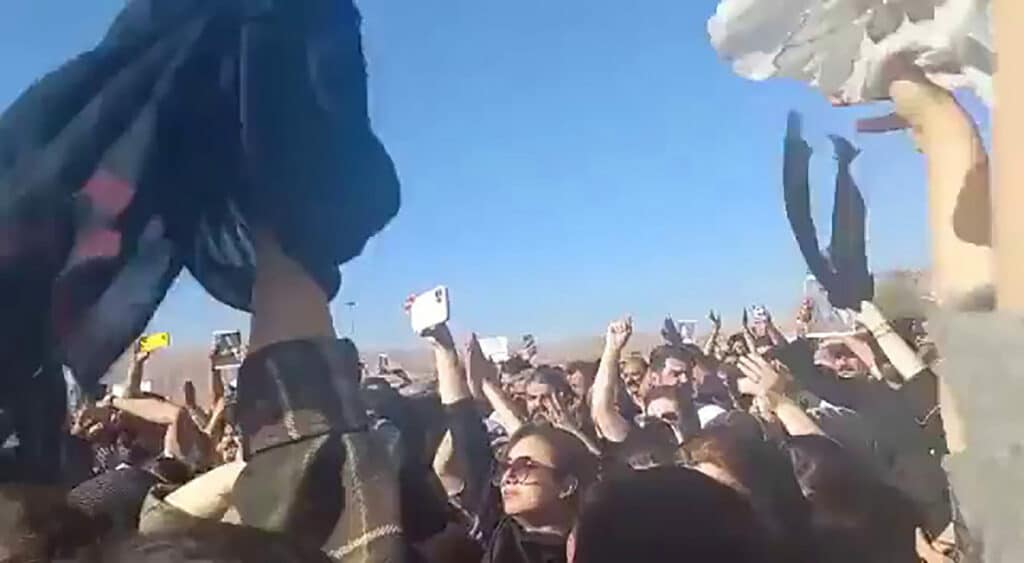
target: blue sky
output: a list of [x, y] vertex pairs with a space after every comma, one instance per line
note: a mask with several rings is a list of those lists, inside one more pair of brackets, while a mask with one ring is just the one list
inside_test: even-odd
[[[348, 333], [354, 320], [358, 344], [405, 346], [414, 341], [400, 307], [405, 295], [443, 283], [451, 288], [455, 329], [490, 334], [534, 333], [542, 340], [600, 332], [611, 317], [630, 312], [644, 329], [653, 329], [664, 314], [701, 319], [713, 305], [735, 320], [742, 305], [763, 302], [787, 315], [799, 298], [804, 267], [786, 223], [781, 200], [781, 142], [787, 109], [804, 112], [807, 136], [816, 150], [813, 173], [817, 219], [826, 232], [834, 172], [826, 133], [852, 134], [858, 116], [886, 111], [885, 106], [834, 110], [815, 90], [787, 80], [753, 84], [734, 76], [709, 45], [704, 26], [716, 3], [711, 0], [651, 0], [630, 4], [608, 0], [485, 2], [477, 0], [363, 0], [362, 5], [374, 125], [397, 164], [403, 184], [403, 206], [397, 219], [343, 270], [344, 286], [334, 305], [339, 332]], [[854, 169], [870, 206], [870, 258], [876, 270], [927, 265], [924, 162], [903, 135], [853, 138], [864, 151]], [[96, 42], [124, 0], [3, 0], [0, 9], [0, 104], [5, 107], [33, 80]], [[210, 300], [189, 278], [177, 282], [152, 324], [155, 329], [170, 330], [179, 341], [205, 342], [211, 330], [246, 326], [246, 317]], [[980, 105], [968, 104], [987, 134], [988, 121]], [[351, 317], [341, 302], [359, 302]]]

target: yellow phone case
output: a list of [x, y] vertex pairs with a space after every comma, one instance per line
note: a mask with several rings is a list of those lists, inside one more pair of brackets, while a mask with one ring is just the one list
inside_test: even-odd
[[166, 332], [162, 332], [142, 337], [139, 342], [139, 350], [142, 352], [151, 352], [159, 349], [168, 347], [170, 344], [170, 335]]

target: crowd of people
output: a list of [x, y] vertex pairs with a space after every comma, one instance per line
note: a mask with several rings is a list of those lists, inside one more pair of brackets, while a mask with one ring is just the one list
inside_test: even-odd
[[[192, 383], [186, 383], [181, 403], [141, 389], [147, 353], [136, 351], [123, 392], [84, 400], [68, 413], [61, 449], [61, 484], [29, 485], [29, 476], [0, 484], [0, 561], [402, 561], [516, 563], [595, 563], [632, 561], [893, 563], [977, 560], [980, 549], [960, 513], [941, 462], [961, 445], [957, 415], [943, 410], [942, 351], [931, 341], [924, 318], [888, 318], [871, 300], [850, 304], [856, 330], [826, 338], [809, 334], [810, 306], [801, 307], [793, 334], [785, 335], [770, 314], [744, 317], [737, 332], [725, 333], [720, 314], [708, 315], [713, 329], [700, 345], [684, 337], [670, 319], [662, 330], [663, 344], [642, 352], [628, 352], [634, 326], [629, 316], [609, 323], [600, 355], [557, 365], [541, 364], [530, 347], [497, 364], [486, 356], [475, 336], [459, 347], [445, 322], [420, 334], [433, 351], [436, 373], [430, 382], [396, 382], [366, 370], [352, 341], [336, 337], [327, 292], [284, 250], [272, 231], [253, 226], [256, 262], [249, 345], [236, 380], [210, 365], [208, 403], [202, 406]], [[949, 94], [934, 87], [901, 83], [893, 97], [932, 164], [931, 190], [962, 188], [945, 180], [986, 163], [983, 149], [969, 159], [935, 158], [936, 137], [979, 144], [973, 127], [935, 128], [935, 122], [970, 123]], [[948, 256], [936, 256], [939, 298], [974, 285], [949, 277]]]
[[[684, 337], [669, 318], [661, 331], [664, 343], [644, 354], [626, 352], [634, 327], [629, 317], [608, 324], [601, 356], [552, 366], [537, 363], [536, 347], [528, 346], [500, 364], [489, 360], [474, 335], [464, 347], [457, 346], [445, 323], [422, 334], [435, 354], [436, 378], [420, 383], [359, 369], [360, 391], [372, 427], [398, 429], [407, 456], [420, 458], [399, 481], [434, 481], [412, 496], [436, 507], [413, 507], [409, 527], [433, 531], [410, 548], [427, 561], [549, 562], [554, 561], [956, 561], [969, 554], [969, 539], [940, 464], [947, 450], [937, 380], [929, 366], [941, 360], [918, 319], [888, 319], [869, 301], [855, 314], [858, 332], [826, 338], [807, 338], [811, 304], [805, 302], [796, 320], [797, 334], [786, 337], [769, 314], [743, 321], [742, 331], [725, 335], [720, 314], [709, 314], [713, 329], [701, 347]], [[208, 409], [198, 403], [193, 382], [184, 383], [181, 404], [140, 389], [148, 353], [135, 352], [127, 380], [116, 395], [82, 405], [69, 417], [66, 456], [69, 491], [62, 499], [50, 489], [3, 485], [5, 512], [17, 506], [17, 524], [2, 530], [5, 561], [45, 560], [98, 549], [110, 557], [110, 543], [125, 551], [118, 560], [150, 560], [148, 553], [179, 549], [194, 560], [203, 549], [229, 560], [302, 560], [301, 550], [316, 551], [301, 535], [276, 537], [245, 528], [232, 494], [245, 466], [234, 379], [227, 384], [211, 358]], [[331, 506], [308, 509], [321, 528], [333, 528]], [[196, 523], [200, 518], [236, 524], [219, 531]], [[185, 535], [177, 547], [152, 542], [169, 534]], [[244, 558], [246, 533], [261, 547]], [[314, 483], [321, 495], [337, 490], [337, 484]], [[270, 559], [268, 548], [280, 550], [282, 559]]]

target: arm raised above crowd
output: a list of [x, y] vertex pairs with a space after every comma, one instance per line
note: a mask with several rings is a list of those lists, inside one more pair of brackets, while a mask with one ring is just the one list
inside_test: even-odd
[[619, 385], [619, 365], [622, 352], [632, 334], [632, 319], [627, 319], [611, 323], [607, 329], [604, 349], [592, 390], [591, 416], [600, 434], [606, 439], [613, 442], [625, 441], [630, 429], [630, 424], [620, 413], [616, 404], [617, 389]]
[[897, 112], [911, 127], [915, 143], [927, 159], [929, 206], [929, 221], [932, 243], [932, 265], [934, 290], [940, 303], [960, 307], [976, 308], [980, 299], [989, 299], [994, 278], [991, 247], [991, 208], [989, 178], [989, 159], [974, 123], [950, 92], [928, 81], [919, 70], [906, 67], [896, 71], [900, 77], [892, 82], [889, 90]]

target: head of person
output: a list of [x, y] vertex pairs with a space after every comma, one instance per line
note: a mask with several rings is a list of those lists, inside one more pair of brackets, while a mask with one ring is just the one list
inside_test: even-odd
[[567, 545], [567, 559], [572, 563], [618, 563], [629, 561], [652, 563], [681, 561], [747, 563], [770, 561], [766, 542], [748, 503], [738, 493], [695, 471], [678, 467], [662, 467], [628, 473], [603, 481], [594, 487], [586, 499], [574, 533]]
[[675, 465], [678, 459], [679, 437], [679, 431], [659, 418], [645, 416], [638, 419], [636, 428], [632, 429], [624, 442], [618, 445], [612, 457], [621, 469], [640, 470]]
[[686, 449], [690, 464], [697, 470], [742, 494], [750, 502], [757, 520], [771, 542], [775, 552], [786, 561], [806, 561], [812, 551], [806, 537], [810, 527], [810, 509], [802, 494], [787, 458], [777, 447], [764, 441], [759, 430], [755, 431], [744, 422], [749, 416], [744, 412], [731, 417], [723, 417], [723, 421], [705, 428], [697, 437], [687, 443]]
[[882, 481], [874, 471], [837, 443], [824, 436], [799, 436], [788, 439], [786, 446], [799, 486], [811, 505], [813, 533], [820, 560], [844, 562], [916, 561], [915, 532], [918, 519], [912, 504], [897, 490]]
[[650, 371], [652, 380], [658, 385], [677, 385], [690, 381], [694, 364], [694, 352], [686, 347], [667, 345], [662, 345], [652, 350], [650, 357]]
[[556, 368], [542, 365], [534, 370], [527, 381], [525, 389], [525, 404], [527, 413], [531, 420], [538, 420], [542, 418], [545, 402], [556, 397], [560, 400], [567, 400], [573, 396], [572, 390], [563, 372]]
[[671, 386], [658, 386], [648, 390], [644, 397], [644, 416], [662, 421], [675, 433], [678, 443], [682, 442], [684, 437], [693, 435], [700, 428], [694, 428], [692, 424], [688, 424], [692, 418], [689, 413], [685, 411], [686, 404], [680, 388]]
[[631, 356], [624, 360], [620, 369], [621, 377], [628, 392], [634, 397], [640, 397], [644, 380], [647, 375], [649, 368], [647, 361], [643, 358], [638, 356]]
[[504, 462], [498, 476], [504, 512], [524, 525], [534, 527], [570, 524], [577, 513], [582, 493], [596, 481], [598, 468], [597, 460], [587, 447], [573, 434], [551, 426], [539, 424], [526, 424], [510, 437]]
[[815, 363], [829, 369], [842, 379], [861, 379], [869, 377], [870, 369], [849, 347], [842, 343], [825, 341], [821, 343], [815, 356]]
[[593, 383], [597, 369], [597, 362], [585, 361], [576, 361], [568, 363], [565, 370], [567, 380], [574, 394], [581, 399], [585, 399]]

